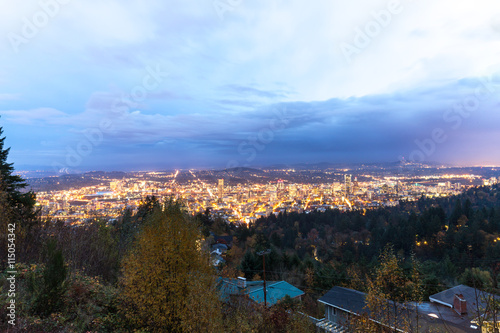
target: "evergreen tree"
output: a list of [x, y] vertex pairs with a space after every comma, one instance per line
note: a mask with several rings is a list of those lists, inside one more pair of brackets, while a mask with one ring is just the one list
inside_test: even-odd
[[462, 204], [461, 203], [460, 199], [457, 199], [452, 213], [450, 217], [450, 227], [451, 225], [456, 226], [458, 223], [458, 221], [463, 214]]
[[249, 280], [251, 280], [259, 269], [259, 262], [260, 262], [253, 252], [249, 249], [245, 254], [239, 268], [245, 274], [245, 278]]
[[21, 190], [27, 187], [27, 184], [23, 178], [17, 175], [13, 175], [14, 168], [12, 163], [8, 163], [7, 159], [10, 148], [4, 148], [5, 141], [5, 137], [2, 137], [3, 129], [4, 128], [0, 127], [0, 181], [3, 185], [2, 188], [8, 195], [9, 202], [12, 207], [19, 208], [26, 212], [31, 212], [35, 203], [35, 194], [30, 191], [26, 193], [21, 193]]
[[470, 200], [471, 199], [467, 199], [464, 206], [463, 213], [464, 213], [466, 217], [470, 219], [472, 216], [472, 204]]
[[[24, 179], [17, 175], [13, 175], [14, 168], [12, 163], [7, 163], [8, 154], [11, 148], [5, 148], [5, 137], [2, 137], [3, 130], [0, 126], [0, 230], [2, 230], [2, 235], [0, 235], [0, 258], [7, 258], [7, 238], [6, 232], [9, 224], [14, 227], [15, 231], [16, 245], [16, 260], [27, 262], [34, 258], [39, 256], [41, 245], [38, 226], [41, 220], [37, 217], [34, 209], [35, 203], [35, 194], [30, 191], [24, 194], [22, 191], [27, 185]], [[5, 259], [0, 259], [0, 269], [4, 268], [6, 263]]]
[[65, 283], [67, 274], [67, 270], [62, 253], [62, 249], [57, 249], [57, 242], [54, 240], [49, 240], [46, 245], [47, 253], [47, 262], [42, 274], [41, 280], [31, 280], [29, 283], [29, 290], [35, 295], [32, 307], [33, 312], [43, 316], [47, 316], [56, 311], [62, 306], [62, 296], [65, 292], [67, 287]]

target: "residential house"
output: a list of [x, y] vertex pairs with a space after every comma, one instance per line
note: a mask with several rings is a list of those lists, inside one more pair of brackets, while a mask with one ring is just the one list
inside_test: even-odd
[[[247, 297], [254, 302], [260, 304], [264, 304], [264, 281], [248, 281], [242, 277], [237, 278], [239, 279], [220, 278], [219, 282], [219, 286], [222, 301], [227, 302], [231, 301], [231, 297]], [[293, 299], [300, 299], [304, 292], [285, 281], [266, 281], [266, 302], [268, 307], [275, 305], [287, 296]]]
[[232, 246], [233, 236], [218, 236], [211, 233], [214, 239], [214, 244], [211, 244], [211, 261], [214, 266], [218, 266], [221, 264], [225, 263], [225, 254]]
[[397, 303], [387, 300], [388, 304], [392, 310], [385, 315], [372, 314], [367, 305], [365, 293], [356, 290], [335, 286], [318, 300], [325, 305], [325, 317], [316, 323], [318, 330], [325, 332], [340, 333], [347, 332], [347, 325], [356, 317], [364, 315], [381, 328], [390, 329], [395, 329], [399, 332], [409, 332], [409, 327], [416, 329], [420, 332], [437, 331], [454, 332], [458, 333], [481, 332], [480, 327], [486, 332], [486, 327], [493, 325], [492, 316], [499, 316], [496, 312], [492, 313], [492, 308], [489, 304], [494, 300], [500, 303], [500, 297], [472, 288], [463, 285], [459, 285], [429, 297], [429, 302], [416, 303], [410, 302], [403, 304]]
[[213, 234], [215, 243], [219, 244], [223, 244], [227, 245], [229, 249], [232, 248], [233, 238], [233, 236], [222, 236], [214, 235]]
[[496, 326], [496, 332], [500, 332], [500, 296], [485, 292], [479, 289], [473, 288], [463, 285], [459, 285], [428, 297], [431, 303], [438, 304], [446, 308], [454, 310], [460, 317], [460, 322], [470, 322], [471, 327], [482, 327], [483, 332], [493, 332], [492, 328]]
[[223, 257], [227, 251], [229, 247], [225, 244], [221, 243], [217, 243], [213, 245], [212, 244], [211, 252], [210, 252], [212, 264], [217, 267], [218, 266], [226, 262], [224, 258]]

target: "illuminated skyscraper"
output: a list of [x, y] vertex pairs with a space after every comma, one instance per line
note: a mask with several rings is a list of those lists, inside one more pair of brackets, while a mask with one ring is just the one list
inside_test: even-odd
[[223, 179], [219, 179], [218, 182], [218, 198], [222, 200], [224, 193], [224, 181]]
[[348, 174], [344, 175], [344, 196], [347, 197], [351, 194], [352, 190], [352, 186], [351, 182], [352, 176], [353, 175]]
[[356, 178], [355, 176], [354, 181], [352, 184], [351, 192], [352, 194], [356, 194], [359, 189], [359, 183], [357, 179], [357, 176]]

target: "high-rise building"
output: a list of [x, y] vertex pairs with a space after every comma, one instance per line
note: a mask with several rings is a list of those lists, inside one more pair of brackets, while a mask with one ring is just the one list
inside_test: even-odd
[[218, 182], [218, 198], [221, 199], [223, 198], [224, 192], [224, 179], [219, 179]]
[[353, 175], [348, 174], [344, 175], [344, 196], [347, 197], [351, 194], [352, 190], [352, 186], [351, 182], [352, 176]]
[[357, 179], [357, 176], [356, 178], [355, 176], [354, 181], [352, 184], [351, 192], [352, 194], [356, 194], [358, 192], [359, 188], [359, 183]]
[[342, 182], [333, 182], [331, 186], [332, 194], [339, 192], [343, 190], [343, 187]]

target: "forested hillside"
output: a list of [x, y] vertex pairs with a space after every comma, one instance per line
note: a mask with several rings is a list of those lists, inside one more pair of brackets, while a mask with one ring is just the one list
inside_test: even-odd
[[411, 254], [419, 261], [425, 297], [459, 282], [497, 290], [500, 270], [500, 209], [499, 186], [481, 187], [471, 189], [457, 197], [434, 199], [422, 198], [416, 202], [401, 202], [398, 207], [377, 210], [342, 212], [335, 210], [308, 213], [286, 213], [259, 219], [250, 227], [226, 228], [225, 232], [235, 235], [237, 248], [230, 251], [228, 265], [222, 269], [238, 268], [251, 280], [262, 271], [262, 263], [256, 252], [269, 248], [273, 249], [266, 263], [266, 273], [275, 279], [286, 278], [303, 288], [309, 288], [315, 297], [325, 292], [334, 285], [350, 286], [362, 291], [366, 289], [366, 278], [371, 276], [378, 263], [378, 257], [387, 244], [392, 244], [395, 252], [409, 271]]

